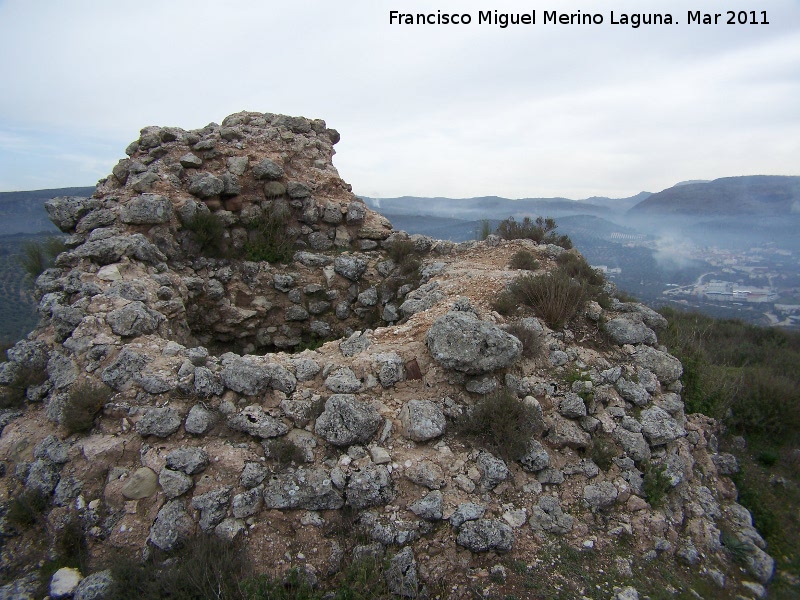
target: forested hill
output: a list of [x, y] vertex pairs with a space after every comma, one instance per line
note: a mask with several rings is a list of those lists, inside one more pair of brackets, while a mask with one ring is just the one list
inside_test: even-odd
[[51, 223], [43, 206], [44, 202], [51, 198], [61, 196], [91, 196], [95, 188], [91, 187], [74, 187], [28, 191], [0, 192], [0, 235], [7, 235], [19, 233], [35, 233], [45, 231], [57, 232], [57, 228]]

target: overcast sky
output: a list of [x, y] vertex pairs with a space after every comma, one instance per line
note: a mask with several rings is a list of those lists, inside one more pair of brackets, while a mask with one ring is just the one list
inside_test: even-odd
[[[0, 191], [91, 185], [108, 173], [144, 125], [196, 128], [244, 109], [321, 118], [343, 135], [333, 163], [358, 194], [379, 197], [408, 195], [461, 197], [630, 196], [643, 190], [656, 192], [679, 181], [751, 174], [800, 175], [800, 2], [796, 0], [428, 0], [140, 0], [131, 3], [103, 0], [0, 0]], [[390, 26], [389, 11], [471, 13], [470, 26]], [[632, 27], [610, 24], [611, 12], [670, 12], [678, 25]], [[480, 9], [514, 13], [537, 11], [537, 26], [477, 25]], [[544, 11], [601, 13], [604, 25], [542, 25]], [[770, 25], [725, 25], [726, 10], [755, 10], [759, 21], [765, 8]], [[719, 25], [687, 25], [687, 9], [722, 13]]]

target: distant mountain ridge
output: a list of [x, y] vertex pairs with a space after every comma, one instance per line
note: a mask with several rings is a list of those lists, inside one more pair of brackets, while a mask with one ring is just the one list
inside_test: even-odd
[[93, 194], [95, 187], [76, 187], [49, 189], [28, 191], [0, 192], [0, 235], [9, 235], [21, 233], [35, 233], [49, 231], [54, 233], [58, 231], [49, 219], [44, 207], [44, 202], [54, 197], [63, 196], [78, 196], [87, 197]]
[[724, 217], [749, 215], [770, 216], [800, 215], [800, 176], [770, 176], [760, 175], [756, 176], [729, 177], [701, 183], [687, 183], [675, 186], [651, 195], [631, 208], [629, 212], [630, 216], [660, 215], [693, 216], [713, 216]]

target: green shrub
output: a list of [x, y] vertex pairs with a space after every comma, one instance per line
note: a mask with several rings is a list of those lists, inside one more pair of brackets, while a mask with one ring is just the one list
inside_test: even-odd
[[0, 388], [0, 409], [7, 408], [20, 408], [25, 405], [27, 389], [41, 384], [46, 380], [47, 376], [45, 369], [19, 368], [10, 384]]
[[503, 290], [497, 294], [491, 304], [492, 309], [502, 315], [507, 316], [513, 313], [519, 308], [519, 304], [518, 300], [510, 290]]
[[722, 529], [720, 535], [720, 541], [723, 547], [728, 551], [735, 562], [743, 565], [747, 563], [747, 560], [752, 551], [750, 544], [742, 541], [732, 533], [726, 529]]
[[287, 263], [291, 261], [295, 250], [296, 235], [289, 228], [289, 216], [288, 207], [274, 203], [272, 211], [264, 214], [249, 224], [250, 230], [250, 238], [245, 244], [244, 249], [245, 259], [257, 262], [264, 261], [268, 262]]
[[109, 400], [112, 394], [112, 390], [103, 383], [82, 383], [74, 385], [70, 391], [62, 411], [62, 423], [70, 434], [88, 431], [93, 427], [95, 418], [97, 414]]
[[395, 241], [388, 250], [388, 255], [398, 266], [401, 274], [407, 276], [417, 272], [421, 264], [420, 254], [417, 250], [413, 241], [409, 239]]
[[6, 512], [6, 517], [9, 523], [21, 529], [27, 529], [38, 523], [43, 521], [43, 516], [48, 506], [48, 497], [38, 489], [32, 488], [26, 489], [9, 501]]
[[473, 438], [484, 444], [505, 459], [511, 461], [520, 459], [527, 451], [529, 442], [534, 436], [542, 431], [543, 425], [537, 412], [531, 406], [527, 405], [505, 387], [493, 393], [482, 397], [471, 409], [467, 409], [456, 421], [456, 430], [463, 435]]
[[305, 462], [305, 451], [289, 440], [283, 437], [278, 437], [268, 441], [266, 445], [269, 457], [275, 460], [282, 465], [286, 465], [291, 463], [300, 464]]
[[670, 489], [670, 479], [667, 473], [666, 466], [662, 465], [657, 466], [652, 463], [647, 463], [645, 467], [643, 481], [643, 489], [647, 502], [654, 508], [658, 508], [662, 506]]
[[55, 258], [66, 249], [63, 239], [58, 237], [49, 237], [40, 242], [31, 240], [23, 242], [22, 247], [22, 254], [18, 259], [24, 271], [33, 279], [35, 279], [45, 270], [53, 265]]
[[196, 240], [201, 245], [201, 251], [212, 256], [220, 256], [223, 252], [223, 244], [225, 228], [224, 225], [217, 215], [210, 212], [201, 211], [197, 211], [193, 217], [183, 224], [188, 230], [192, 232]]
[[608, 471], [613, 464], [613, 459], [617, 457], [619, 453], [615, 443], [607, 434], [598, 434], [593, 436], [591, 445], [589, 449], [589, 456], [594, 463], [603, 471]]
[[512, 255], [509, 265], [512, 269], [528, 270], [533, 271], [537, 270], [540, 266], [539, 262], [532, 253], [526, 250], [521, 250]]
[[58, 568], [65, 567], [71, 567], [77, 569], [86, 574], [89, 570], [89, 555], [88, 546], [81, 522], [78, 517], [74, 516], [66, 521], [61, 529], [56, 533], [53, 545], [57, 558], [55, 562]]
[[506, 327], [506, 331], [521, 341], [523, 346], [522, 355], [527, 358], [535, 359], [541, 356], [544, 351], [544, 342], [542, 334], [538, 332], [523, 326], [520, 322], [514, 322]]
[[776, 450], [772, 449], [767, 449], [758, 453], [756, 458], [759, 463], [766, 467], [771, 467], [775, 465], [779, 459], [779, 454]]
[[513, 216], [500, 222], [495, 231], [497, 235], [506, 240], [519, 239], [529, 239], [537, 243], [555, 244], [566, 249], [572, 248], [572, 243], [569, 237], [565, 235], [559, 235], [555, 233], [557, 226], [555, 220], [551, 218], [537, 217], [534, 222], [530, 217], [525, 217], [521, 222], [517, 222]]
[[476, 240], [481, 241], [486, 240], [492, 232], [491, 222], [487, 219], [481, 220], [476, 228]]
[[558, 329], [562, 327], [573, 317], [583, 304], [586, 299], [586, 287], [562, 271], [558, 270], [541, 275], [525, 275], [517, 278], [510, 286], [510, 292], [520, 302], [528, 306], [553, 329]]

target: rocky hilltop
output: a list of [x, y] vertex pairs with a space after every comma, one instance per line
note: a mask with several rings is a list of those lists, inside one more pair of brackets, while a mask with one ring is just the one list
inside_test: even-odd
[[[553, 330], [533, 316], [507, 320], [491, 308], [497, 295], [521, 273], [508, 267], [512, 254], [525, 249], [538, 259], [538, 274], [553, 269], [562, 247], [496, 238], [459, 244], [396, 232], [385, 218], [367, 208], [341, 179], [331, 161], [339, 134], [320, 120], [241, 112], [196, 131], [148, 126], [90, 198], [57, 198], [46, 203], [51, 220], [68, 235], [68, 250], [35, 282], [41, 320], [36, 330], [9, 350], [0, 372], [5, 392], [0, 441], [3, 553], [1, 598], [32, 597], [43, 582], [53, 597], [103, 598], [110, 584], [109, 559], [116, 552], [138, 557], [177, 548], [204, 534], [242, 540], [257, 573], [280, 578], [292, 569], [322, 588], [353, 560], [371, 556], [386, 561], [386, 585], [397, 596], [473, 597], [514, 591], [512, 567], [557, 590], [575, 584], [545, 560], [559, 547], [586, 554], [609, 572], [607, 597], [638, 598], [633, 570], [652, 562], [698, 571], [725, 597], [760, 595], [775, 566], [746, 509], [736, 503], [735, 458], [717, 450], [718, 424], [703, 415], [685, 415], [681, 395], [682, 364], [656, 342], [664, 317], [637, 303], [586, 304], [565, 329]], [[10, 517], [20, 499], [41, 499], [43, 527], [51, 538], [76, 521], [87, 541], [92, 574], [57, 572], [51, 581], [40, 582], [32, 533]], [[478, 437], [463, 424], [482, 410], [489, 422], [520, 410], [528, 421], [523, 441]]]

